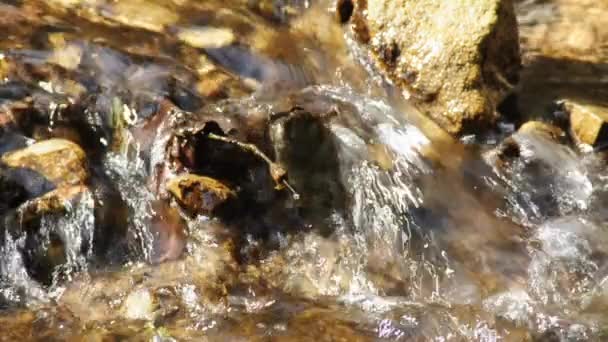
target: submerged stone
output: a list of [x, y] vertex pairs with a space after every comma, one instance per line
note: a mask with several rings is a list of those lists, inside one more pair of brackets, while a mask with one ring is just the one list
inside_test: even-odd
[[154, 299], [152, 295], [148, 290], [144, 289], [139, 289], [130, 293], [126, 298], [123, 303], [121, 310], [124, 317], [128, 319], [137, 320], [149, 320], [153, 318], [155, 307]]
[[545, 132], [531, 130], [525, 131], [519, 130], [495, 148], [484, 153], [483, 158], [491, 166], [499, 177], [508, 181], [505, 185], [509, 191], [505, 193], [514, 218], [519, 218], [524, 222], [541, 222], [547, 218], [568, 214], [587, 209], [593, 194], [593, 186], [586, 166], [582, 164], [578, 156], [569, 146], [562, 144], [560, 140], [553, 138]]
[[162, 32], [166, 27], [175, 23], [179, 18], [175, 12], [168, 8], [150, 1], [134, 0], [116, 2], [108, 13], [104, 13], [111, 19], [123, 25], [147, 30], [155, 32]]
[[18, 209], [20, 216], [20, 220], [23, 222], [27, 222], [47, 214], [59, 213], [65, 210], [71, 203], [76, 202], [78, 198], [88, 191], [86, 187], [81, 185], [74, 186], [67, 186], [56, 189], [41, 196], [28, 201], [22, 204]]
[[471, 133], [474, 129], [492, 124], [497, 118], [496, 107], [517, 81], [520, 62], [517, 26], [512, 2], [501, 0], [449, 1], [427, 0], [422, 1], [402, 0], [397, 1], [372, 0], [368, 1], [356, 1], [355, 12], [351, 18], [358, 41], [369, 44], [374, 61], [384, 74], [403, 90], [406, 96], [411, 98], [423, 112], [431, 116], [443, 129], [453, 134]]
[[236, 38], [234, 34], [231, 30], [226, 28], [206, 27], [192, 27], [181, 30], [177, 35], [180, 40], [196, 48], [220, 48], [231, 44], [235, 42]]

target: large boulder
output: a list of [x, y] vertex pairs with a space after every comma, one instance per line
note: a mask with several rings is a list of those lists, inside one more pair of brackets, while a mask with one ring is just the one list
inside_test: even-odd
[[355, 38], [368, 46], [376, 66], [427, 114], [449, 133], [460, 134], [472, 132], [480, 127], [490, 126], [497, 118], [496, 108], [517, 81], [520, 62], [517, 25], [512, 2], [508, 0], [355, 0], [338, 2], [338, 12], [342, 21], [350, 20]]

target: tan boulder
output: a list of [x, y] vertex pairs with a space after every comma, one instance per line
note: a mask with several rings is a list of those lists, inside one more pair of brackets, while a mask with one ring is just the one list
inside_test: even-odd
[[1, 161], [9, 167], [19, 168], [27, 168], [36, 171], [52, 182], [58, 187], [73, 185], [79, 185], [85, 183], [88, 178], [88, 174], [86, 166], [86, 154], [78, 145], [70, 141], [62, 139], [51, 139], [39, 142], [25, 148], [3, 155]]
[[580, 144], [584, 144], [596, 147], [604, 145], [608, 142], [608, 107], [604, 106], [571, 100], [567, 100], [563, 102], [564, 109], [568, 112], [570, 124], [571, 133], [575, 141]]
[[[375, 64], [394, 84], [401, 88], [404, 94], [415, 102], [418, 108], [431, 117], [445, 130], [453, 134], [471, 133], [478, 128], [491, 125], [497, 118], [496, 107], [517, 82], [520, 62], [517, 25], [512, 2], [508, 0], [359, 0], [354, 3], [353, 13], [350, 19], [354, 33], [359, 41], [368, 44]], [[343, 21], [345, 10], [339, 8], [340, 16]], [[350, 1], [341, 1], [342, 7]]]
[[565, 137], [565, 132], [560, 128], [552, 124], [540, 121], [528, 121], [519, 128], [518, 132], [522, 133], [539, 135], [557, 141]]

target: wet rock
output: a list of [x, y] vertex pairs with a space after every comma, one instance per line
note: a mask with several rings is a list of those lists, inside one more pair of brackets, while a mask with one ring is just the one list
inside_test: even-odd
[[168, 139], [163, 140], [165, 155], [154, 167], [156, 172], [152, 183], [158, 193], [164, 197], [168, 178], [173, 174], [192, 173], [226, 181], [239, 190], [239, 198], [250, 197], [253, 201], [270, 202], [276, 195], [276, 190], [286, 190], [287, 171], [280, 165], [272, 161], [264, 151], [267, 144], [264, 135], [266, 121], [251, 117], [245, 120], [237, 115], [212, 113], [196, 115], [184, 112], [179, 112], [170, 129]]
[[0, 168], [0, 214], [9, 209], [15, 208], [26, 200], [31, 199], [44, 194], [55, 189], [55, 186], [39, 174], [29, 169], [17, 168]]
[[21, 251], [25, 267], [29, 275], [38, 282], [46, 285], [65, 280], [74, 270], [81, 270], [85, 265], [85, 258], [90, 255], [94, 227], [93, 204], [90, 194], [85, 186], [66, 186], [49, 192], [42, 196], [27, 201], [17, 208], [13, 215], [8, 216], [13, 236], [23, 234], [24, 240], [24, 246]]
[[415, 102], [421, 110], [432, 117], [444, 129], [453, 134], [465, 133], [493, 123], [497, 116], [495, 109], [517, 80], [520, 63], [517, 27], [512, 2], [503, 0], [449, 1], [426, 0], [422, 1], [401, 0], [396, 1], [372, 0], [368, 1], [356, 1], [355, 12], [351, 18], [355, 34], [359, 41], [369, 44], [376, 65]]
[[570, 124], [571, 133], [576, 142], [580, 144], [586, 144], [596, 148], [599, 147], [605, 147], [608, 140], [608, 106], [603, 106], [572, 100], [567, 100], [563, 102], [564, 109], [568, 112]]
[[54, 127], [48, 127], [48, 125], [37, 125], [32, 128], [32, 132], [31, 134], [32, 138], [38, 141], [51, 139], [56, 138], [64, 139], [70, 141], [71, 141], [80, 146], [84, 146], [80, 132], [75, 128], [68, 125], [59, 124]]
[[284, 341], [312, 340], [329, 341], [356, 341], [361, 342], [374, 340], [371, 336], [357, 330], [357, 324], [340, 319], [337, 315], [330, 310], [311, 308], [300, 313], [291, 319], [288, 324], [288, 329], [284, 336], [282, 336], [277, 340]]
[[22, 204], [18, 209], [19, 217], [22, 222], [28, 222], [43, 215], [63, 212], [70, 203], [75, 203], [84, 193], [88, 191], [86, 187], [81, 185], [76, 185], [74, 186], [67, 186], [56, 189], [47, 193], [42, 196], [32, 199]]
[[0, 155], [11, 151], [16, 150], [27, 147], [27, 146], [35, 141], [26, 137], [21, 134], [9, 131], [7, 132], [3, 132], [3, 134], [0, 134]]
[[553, 140], [557, 141], [562, 140], [565, 136], [565, 132], [560, 128], [552, 124], [540, 121], [528, 121], [521, 126], [517, 131], [521, 133], [540, 135]]
[[110, 322], [114, 320], [134, 319], [153, 320], [156, 325], [168, 322], [175, 324], [174, 318], [183, 319], [192, 314], [222, 312], [225, 308], [222, 304], [229, 288], [233, 285], [238, 268], [231, 251], [222, 240], [215, 235], [218, 230], [206, 225], [200, 229], [194, 229], [192, 239], [194, 244], [189, 254], [182, 259], [158, 265], [136, 264], [127, 265], [125, 270], [114, 272], [104, 272], [88, 275], [81, 275], [65, 286], [66, 290], [59, 300], [61, 304], [66, 306], [86, 323]]
[[175, 23], [178, 19], [176, 12], [166, 7], [154, 2], [138, 0], [129, 0], [113, 3], [111, 10], [107, 12], [107, 17], [123, 25], [147, 30], [155, 32], [161, 32], [167, 27]]
[[23, 149], [8, 153], [2, 156], [1, 161], [8, 166], [15, 168], [28, 168], [41, 174], [58, 187], [83, 184], [87, 181], [88, 175], [86, 167], [86, 156], [84, 151], [76, 144], [67, 140], [59, 139], [52, 139], [44, 141], [38, 142]]
[[286, 23], [288, 22], [302, 12], [307, 5], [308, 4], [296, 1], [282, 1], [263, 0], [259, 1], [247, 1], [247, 6], [265, 18], [274, 22]]
[[518, 131], [495, 148], [482, 154], [485, 161], [494, 168], [494, 172], [501, 178], [508, 181], [504, 185], [509, 190], [504, 194], [511, 206], [512, 219], [520, 219], [526, 224], [533, 222], [541, 222], [545, 219], [587, 209], [593, 192], [593, 186], [589, 177], [589, 171], [581, 162], [579, 156], [568, 146], [563, 144], [542, 131]]
[[196, 88], [197, 92], [202, 96], [211, 100], [229, 98], [237, 98], [242, 97], [250, 93], [253, 88], [226, 72], [221, 70], [211, 70], [200, 75], [201, 80], [197, 83]]
[[221, 182], [212, 178], [193, 174], [184, 174], [171, 179], [167, 184], [168, 191], [176, 198], [179, 203], [193, 213], [209, 215], [219, 206], [236, 195], [228, 186]]
[[235, 43], [236, 37], [232, 31], [227, 28], [205, 27], [191, 27], [189, 28], [180, 30], [177, 35], [178, 39], [196, 48], [202, 48], [206, 49], [213, 48], [220, 48]]

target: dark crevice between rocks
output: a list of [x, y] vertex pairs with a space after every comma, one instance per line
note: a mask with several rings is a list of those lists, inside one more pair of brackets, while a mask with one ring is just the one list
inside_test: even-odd
[[352, 1], [353, 0], [339, 0], [337, 4], [338, 16], [341, 23], [343, 24], [349, 21], [353, 13], [354, 9], [354, 5]]
[[346, 193], [340, 181], [340, 167], [337, 148], [332, 134], [321, 117], [300, 109], [296, 109], [288, 115], [275, 120], [271, 125], [270, 129], [277, 159], [282, 164], [289, 170], [289, 180], [299, 193], [301, 197], [297, 204], [300, 208], [299, 212], [306, 221], [317, 227], [321, 227], [320, 232], [327, 237], [333, 232], [331, 227], [326, 221], [334, 210], [340, 212], [344, 210], [346, 203]]
[[399, 56], [401, 55], [401, 51], [399, 47], [396, 42], [392, 42], [387, 45], [382, 45], [379, 49], [379, 51], [377, 51], [383, 62], [385, 64], [390, 68], [395, 68], [397, 64]]
[[498, 104], [497, 111], [500, 113], [501, 119], [513, 124], [517, 127], [524, 123], [522, 113], [519, 108], [517, 104], [518, 100], [518, 95], [515, 93], [511, 93], [502, 101]]

